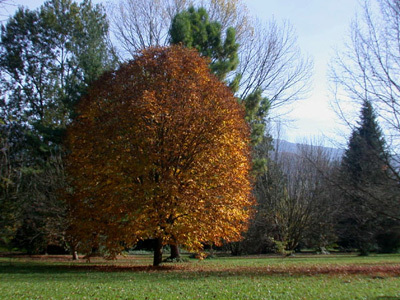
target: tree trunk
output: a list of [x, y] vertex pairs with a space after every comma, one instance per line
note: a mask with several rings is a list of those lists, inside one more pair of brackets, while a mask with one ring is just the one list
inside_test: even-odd
[[78, 260], [79, 258], [75, 244], [74, 246], [73, 244], [70, 248], [70, 250], [72, 254], [72, 260]]
[[210, 251], [209, 249], [210, 253], [211, 258], [215, 256], [214, 255], [213, 243], [210, 243]]
[[180, 253], [179, 246], [177, 245], [170, 245], [171, 249], [171, 255], [170, 257], [172, 260], [176, 259], [174, 260], [179, 260], [180, 258]]
[[162, 260], [162, 251], [163, 249], [162, 240], [161, 238], [157, 238], [155, 241], [154, 249], [154, 253], [153, 266], [158, 266], [161, 264]]

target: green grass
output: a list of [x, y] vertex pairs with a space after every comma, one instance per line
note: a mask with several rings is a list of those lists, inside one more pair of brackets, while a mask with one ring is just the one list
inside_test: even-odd
[[144, 255], [123, 258], [113, 262], [94, 259], [90, 265], [83, 261], [73, 262], [66, 259], [60, 260], [50, 257], [46, 260], [31, 258], [0, 258], [0, 299], [7, 299], [400, 299], [400, 255], [381, 255], [366, 257], [361, 257], [346, 255], [324, 256], [300, 256], [292, 258], [268, 257], [222, 258], [201, 261], [191, 260], [187, 263], [175, 264], [165, 264], [161, 269], [147, 268], [151, 263], [151, 257]]

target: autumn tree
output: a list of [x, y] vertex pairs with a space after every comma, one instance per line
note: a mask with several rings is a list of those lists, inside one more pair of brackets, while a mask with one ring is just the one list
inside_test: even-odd
[[[181, 44], [186, 47], [196, 49], [201, 55], [210, 59], [210, 69], [220, 80], [224, 80], [234, 93], [239, 89], [241, 74], [232, 75], [239, 63], [238, 56], [239, 45], [236, 41], [236, 30], [232, 27], [227, 27], [225, 33], [221, 30], [224, 26], [218, 21], [211, 21], [208, 13], [205, 8], [197, 8], [191, 7], [178, 14], [173, 18], [169, 32], [171, 44]], [[244, 106], [246, 114], [245, 118], [251, 129], [251, 144], [254, 146], [259, 143], [264, 139], [265, 131], [265, 120], [269, 110], [270, 104], [267, 98], [262, 96], [262, 89], [256, 89], [253, 93], [249, 95], [244, 99], [237, 99]], [[266, 161], [255, 156], [253, 151], [252, 155], [253, 165], [253, 169], [259, 171]], [[171, 249], [171, 259], [179, 259], [179, 251], [172, 244]], [[225, 2], [218, 2], [223, 8]], [[218, 5], [217, 2], [213, 2], [215, 9]], [[226, 7], [226, 11], [233, 8]]]
[[[312, 63], [310, 59], [303, 57], [297, 44], [297, 39], [293, 27], [286, 22], [279, 24], [274, 20], [267, 22], [261, 22], [255, 18], [250, 16], [247, 8], [242, 0], [200, 0], [196, 1], [178, 0], [163, 0], [155, 1], [150, 4], [143, 0], [121, 0], [117, 6], [111, 7], [110, 12], [113, 23], [114, 33], [125, 54], [131, 55], [146, 46], [167, 44], [180, 42], [189, 47], [195, 48], [204, 55], [212, 59], [211, 67], [221, 79], [227, 76], [226, 80], [239, 99], [246, 108], [246, 117], [252, 129], [252, 141], [254, 145], [260, 142], [263, 138], [267, 116], [271, 110], [282, 107], [286, 104], [301, 99], [308, 86], [312, 67]], [[263, 164], [262, 159], [254, 157], [254, 168], [258, 171]]]
[[105, 256], [114, 257], [125, 247], [134, 245], [138, 240], [152, 238], [156, 240], [154, 266], [162, 262], [162, 247], [167, 244], [182, 245], [192, 250], [200, 250], [203, 243], [221, 243], [222, 239], [229, 241], [239, 240], [247, 225], [252, 203], [250, 195], [251, 187], [249, 181], [249, 130], [244, 118], [244, 112], [228, 88], [209, 72], [208, 62], [195, 51], [177, 46], [163, 48], [151, 48], [136, 55], [133, 61], [122, 65], [117, 71], [106, 73], [92, 86], [88, 95], [82, 99], [78, 107], [79, 115], [68, 130], [67, 144], [70, 150], [68, 158], [68, 173], [71, 177], [72, 192], [69, 197], [71, 223], [70, 234], [80, 241], [80, 251], [88, 253], [94, 248], [100, 249]]

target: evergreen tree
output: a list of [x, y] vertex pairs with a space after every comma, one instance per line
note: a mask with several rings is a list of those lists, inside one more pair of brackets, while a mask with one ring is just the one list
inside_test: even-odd
[[[263, 172], [267, 166], [268, 151], [272, 150], [272, 138], [266, 131], [266, 118], [269, 112], [270, 104], [268, 98], [262, 96], [262, 89], [257, 89], [252, 93], [248, 95], [245, 99], [239, 101], [244, 105], [246, 114], [246, 120], [250, 126], [251, 130], [251, 144], [253, 148], [252, 155], [253, 167], [253, 171], [256, 175]], [[264, 151], [267, 151], [267, 155], [254, 148], [260, 145], [260, 147], [264, 147]]]
[[198, 8], [190, 7], [188, 10], [178, 14], [173, 19], [169, 33], [171, 44], [182, 44], [189, 48], [195, 48], [203, 56], [209, 57], [211, 60], [210, 67], [212, 71], [220, 80], [224, 80], [228, 73], [235, 70], [239, 62], [237, 53], [239, 46], [236, 42], [236, 33], [234, 28], [229, 27], [225, 34], [225, 39], [223, 42], [221, 24], [217, 22], [210, 22], [207, 11], [203, 8]]
[[345, 246], [358, 248], [363, 255], [376, 248], [375, 237], [383, 221], [383, 217], [379, 213], [379, 206], [384, 200], [385, 195], [379, 192], [386, 189], [390, 180], [390, 175], [388, 166], [389, 160], [389, 154], [386, 149], [385, 141], [375, 115], [372, 105], [369, 101], [364, 101], [361, 111], [360, 121], [358, 123], [358, 127], [354, 129], [349, 140], [348, 147], [344, 154], [341, 165], [340, 179], [340, 183], [343, 194], [343, 206], [342, 217], [339, 223], [339, 235], [341, 238], [341, 243]]
[[261, 143], [266, 134], [266, 121], [265, 119], [269, 112], [270, 104], [268, 98], [262, 96], [262, 89], [258, 89], [241, 101], [245, 108], [246, 114], [246, 119], [251, 127], [251, 139], [252, 145], [257, 145]]
[[371, 104], [369, 101], [365, 101], [363, 105], [358, 128], [353, 131], [349, 141], [348, 147], [344, 155], [342, 163], [342, 169], [345, 173], [346, 178], [354, 185], [377, 184], [388, 178], [387, 168], [385, 167], [389, 161], [389, 155], [386, 149], [385, 141], [383, 137], [382, 132], [377, 122], [376, 117]]
[[10, 170], [5, 178], [8, 184], [2, 184], [0, 194], [0, 206], [14, 208], [13, 218], [3, 219], [0, 229], [13, 228], [16, 244], [32, 252], [41, 251], [48, 244], [63, 239], [65, 206], [57, 196], [57, 192], [64, 184], [61, 140], [66, 126], [73, 117], [73, 108], [75, 103], [86, 91], [89, 84], [100, 76], [103, 71], [114, 66], [112, 50], [107, 44], [108, 26], [105, 14], [101, 6], [95, 6], [88, 0], [78, 4], [70, 0], [52, 0], [45, 2], [39, 9], [32, 11], [21, 7], [1, 28], [0, 52], [1, 100], [0, 106], [1, 130], [1, 143], [8, 152], [3, 152], [1, 169]]

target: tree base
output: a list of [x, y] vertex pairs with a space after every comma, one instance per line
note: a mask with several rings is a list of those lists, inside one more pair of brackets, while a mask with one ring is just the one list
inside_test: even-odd
[[165, 259], [164, 258], [163, 262], [168, 263], [184, 263], [190, 261], [186, 258], [178, 257], [169, 257]]
[[160, 238], [156, 238], [158, 239], [155, 239], [154, 251], [153, 266], [159, 266], [162, 262], [163, 248], [162, 239]]

